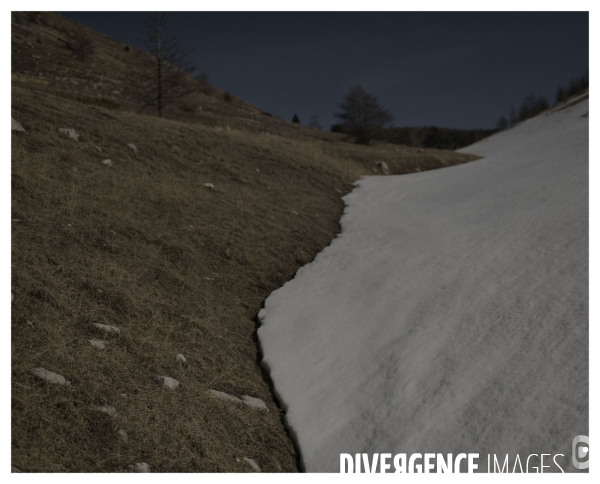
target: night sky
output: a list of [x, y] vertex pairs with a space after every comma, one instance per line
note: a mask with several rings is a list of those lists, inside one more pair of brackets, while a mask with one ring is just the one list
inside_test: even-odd
[[[587, 73], [589, 64], [588, 12], [229, 12], [171, 12], [169, 16], [172, 32], [179, 35], [185, 47], [194, 49], [194, 60], [199, 69], [208, 73], [211, 84], [289, 121], [296, 112], [304, 125], [314, 113], [326, 128], [337, 121], [333, 114], [349, 86], [359, 83], [393, 113], [395, 126], [437, 126], [455, 128], [494, 128], [501, 113], [507, 117], [511, 104], [518, 106], [529, 92], [544, 96], [552, 105], [559, 84], [567, 85], [571, 78]], [[144, 12], [61, 12], [61, 14], [126, 43], [140, 47]]]

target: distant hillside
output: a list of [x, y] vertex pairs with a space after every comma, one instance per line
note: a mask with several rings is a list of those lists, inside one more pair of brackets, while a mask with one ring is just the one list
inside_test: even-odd
[[470, 145], [480, 140], [497, 132], [497, 130], [492, 130], [474, 129], [468, 130], [444, 128], [432, 126], [426, 127], [393, 127], [382, 130], [377, 139], [392, 143], [417, 147], [453, 150]]

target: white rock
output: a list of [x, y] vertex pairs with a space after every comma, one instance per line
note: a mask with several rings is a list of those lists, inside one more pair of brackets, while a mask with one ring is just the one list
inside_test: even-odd
[[127, 432], [124, 430], [122, 429], [118, 431], [118, 432], [124, 442], [127, 443], [129, 439], [128, 436]]
[[88, 340], [92, 346], [93, 346], [99, 349], [105, 349], [105, 345], [103, 341], [97, 340]]
[[132, 472], [139, 473], [150, 473], [150, 468], [148, 464], [144, 462], [140, 463], [136, 463], [132, 465], [129, 466], [129, 468]]
[[116, 410], [114, 407], [107, 405], [105, 405], [100, 407], [96, 406], [94, 408], [99, 411], [108, 415], [112, 417], [113, 416], [116, 414]]
[[241, 458], [236, 458], [236, 462], [244, 461], [248, 463], [256, 472], [261, 472], [261, 468], [258, 465], [253, 459], [247, 457], [243, 457]]
[[102, 164], [107, 166], [111, 166], [113, 165], [112, 160], [108, 159], [106, 159], [102, 161]]
[[63, 376], [53, 372], [40, 367], [33, 369], [35, 376], [50, 383], [65, 385], [69, 385], [72, 383]]
[[264, 401], [260, 399], [246, 395], [242, 395], [241, 400], [247, 405], [257, 409], [262, 410], [268, 411], [268, 409]]
[[180, 383], [176, 379], [166, 376], [157, 376], [156, 375], [155, 380], [162, 383], [162, 384], [168, 388], [173, 390], [177, 388], [178, 387]]
[[216, 397], [221, 399], [234, 401], [239, 403], [243, 402], [241, 400], [236, 397], [233, 396], [223, 392], [211, 389], [212, 390], [209, 390], [212, 395]]
[[203, 186], [210, 189], [211, 190], [216, 191], [216, 190], [215, 186], [211, 183], [204, 183]]
[[187, 363], [187, 360], [183, 354], [176, 354], [175, 357], [175, 359], [179, 362], [183, 363]]
[[19, 131], [24, 132], [25, 130], [20, 123], [19, 123], [11, 117], [11, 131]]
[[127, 146], [131, 149], [132, 149], [135, 154], [137, 154], [140, 152], [134, 143], [129, 143]]
[[389, 175], [389, 170], [388, 166], [385, 162], [381, 161], [379, 161], [375, 163], [378, 168], [383, 174], [388, 175]]
[[121, 330], [117, 327], [100, 323], [92, 323], [95, 327], [104, 332], [108, 333], [119, 334]]
[[78, 141], [80, 136], [73, 128], [58, 128], [59, 132], [68, 136], [76, 141]]

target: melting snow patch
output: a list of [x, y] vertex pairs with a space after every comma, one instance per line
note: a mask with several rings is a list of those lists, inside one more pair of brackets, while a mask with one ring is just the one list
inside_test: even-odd
[[119, 334], [121, 330], [117, 327], [100, 323], [91, 323], [98, 329], [107, 333]]
[[268, 411], [268, 409], [264, 401], [260, 399], [246, 395], [242, 395], [241, 399], [245, 404], [251, 407], [256, 408], [260, 410]]
[[91, 345], [99, 349], [105, 349], [105, 345], [103, 341], [97, 340], [88, 340]]
[[173, 378], [166, 376], [157, 376], [156, 375], [155, 380], [161, 383], [168, 388], [173, 390], [177, 388], [179, 385], [179, 381]]
[[72, 139], [76, 141], [78, 141], [80, 136], [74, 129], [70, 128], [58, 128], [59, 132], [66, 135]]
[[72, 383], [63, 376], [51, 371], [45, 369], [40, 367], [33, 369], [35, 376], [50, 383], [65, 385], [69, 385]]
[[129, 466], [129, 468], [131, 472], [140, 473], [150, 473], [150, 467], [147, 463], [143, 462], [141, 463], [136, 463]]
[[236, 458], [236, 462], [244, 461], [248, 463], [256, 472], [261, 472], [261, 468], [258, 465], [253, 459], [247, 457], [243, 457], [241, 458]]

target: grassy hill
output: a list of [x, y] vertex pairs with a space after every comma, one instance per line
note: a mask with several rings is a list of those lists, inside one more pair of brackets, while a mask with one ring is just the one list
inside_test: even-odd
[[[368, 147], [353, 145], [341, 135], [289, 123], [269, 115], [238, 98], [226, 103], [221, 90], [195, 94], [171, 107], [162, 119], [141, 105], [135, 85], [143, 53], [52, 13], [14, 13], [12, 17], [12, 116], [26, 131], [12, 133], [12, 325], [12, 466], [19, 471], [121, 472], [138, 462], [147, 462], [153, 472], [245, 472], [254, 470], [240, 457], [251, 457], [265, 472], [297, 472], [297, 456], [267, 375], [262, 371], [256, 339], [256, 316], [265, 297], [288, 280], [336, 236], [343, 205], [341, 198], [360, 176], [379, 173], [374, 162], [386, 161], [391, 173], [405, 173], [442, 167], [475, 159], [469, 155], [379, 143]], [[82, 29], [91, 40], [94, 54], [79, 62], [67, 46], [68, 33]], [[216, 398], [209, 390], [258, 398], [266, 402], [267, 412], [233, 401]], [[41, 381], [32, 371], [39, 366], [68, 378], [70, 386]], [[173, 377], [181, 383], [174, 391], [155, 381], [156, 375]], [[103, 334], [93, 322], [119, 327], [120, 334]], [[77, 142], [57, 129], [72, 128], [81, 136]], [[91, 345], [90, 341], [103, 341], [104, 350]], [[177, 361], [176, 354], [183, 354], [188, 362]]]

